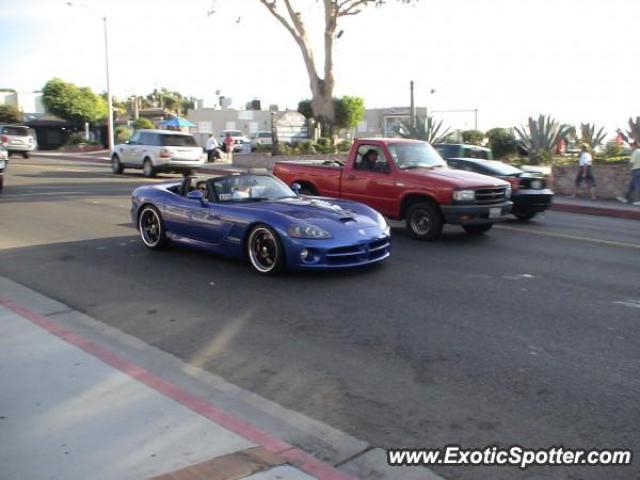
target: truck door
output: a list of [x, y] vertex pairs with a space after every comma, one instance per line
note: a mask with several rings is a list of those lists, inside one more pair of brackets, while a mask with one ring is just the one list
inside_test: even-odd
[[344, 170], [341, 187], [342, 197], [364, 203], [386, 215], [394, 215], [394, 206], [397, 202], [396, 189], [393, 168], [384, 148], [381, 144], [363, 143], [358, 146], [352, 163]]

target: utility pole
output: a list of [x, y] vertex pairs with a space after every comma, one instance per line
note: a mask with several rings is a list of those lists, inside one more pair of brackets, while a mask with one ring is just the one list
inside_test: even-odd
[[410, 82], [410, 109], [411, 121], [411, 125], [414, 129], [416, 126], [416, 114], [414, 96], [414, 82], [412, 79]]
[[107, 134], [108, 140], [108, 147], [111, 152], [114, 146], [113, 103], [110, 87], [109, 64], [108, 41], [108, 31], [107, 18], [106, 14], [100, 13], [90, 6], [83, 3], [75, 4], [71, 1], [67, 1], [67, 5], [70, 7], [81, 7], [87, 9], [99, 17], [103, 21], [104, 35], [105, 64], [106, 68], [106, 82], [107, 92], [108, 114], [108, 130]]

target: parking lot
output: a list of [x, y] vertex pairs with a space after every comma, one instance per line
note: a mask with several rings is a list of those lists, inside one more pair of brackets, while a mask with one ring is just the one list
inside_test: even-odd
[[[138, 173], [114, 176], [107, 165], [66, 160], [12, 158], [0, 204], [0, 274], [13, 279], [258, 394], [382, 447], [438, 447], [453, 443], [467, 447], [517, 443], [529, 447], [640, 448], [640, 415], [638, 369], [640, 358], [640, 222], [551, 211], [527, 224], [511, 220], [476, 238], [448, 226], [442, 240], [428, 244], [411, 240], [399, 223], [393, 229], [393, 255], [385, 264], [365, 270], [329, 273], [290, 273], [274, 278], [259, 277], [245, 264], [179, 248], [154, 253], [143, 248], [129, 220], [130, 194], [137, 184], [165, 181], [170, 175], [148, 180]], [[604, 468], [555, 467], [552, 478], [632, 478], [640, 472], [636, 466]], [[476, 478], [477, 469], [443, 468], [435, 471], [449, 478]], [[514, 478], [514, 470], [496, 468], [491, 478]]]

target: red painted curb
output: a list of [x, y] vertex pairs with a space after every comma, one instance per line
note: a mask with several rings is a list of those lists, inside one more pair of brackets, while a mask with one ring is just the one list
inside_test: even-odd
[[179, 387], [162, 379], [154, 374], [83, 337], [63, 327], [53, 320], [42, 315], [4, 297], [0, 296], [0, 304], [52, 334], [79, 348], [120, 371], [219, 425], [272, 452], [285, 459], [288, 463], [321, 480], [355, 480], [349, 476], [313, 456], [230, 414], [206, 400], [191, 394]]
[[627, 219], [640, 220], [640, 208], [636, 211], [610, 208], [604, 207], [588, 206], [569, 204], [555, 203], [551, 206], [552, 210], [591, 215], [604, 216]]

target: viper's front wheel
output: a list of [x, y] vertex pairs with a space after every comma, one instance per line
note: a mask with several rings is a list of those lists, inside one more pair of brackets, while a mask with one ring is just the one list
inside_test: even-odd
[[265, 275], [273, 275], [281, 272], [284, 268], [284, 250], [278, 234], [271, 228], [266, 225], [257, 225], [250, 231], [247, 243], [247, 253], [252, 267], [259, 273]]

